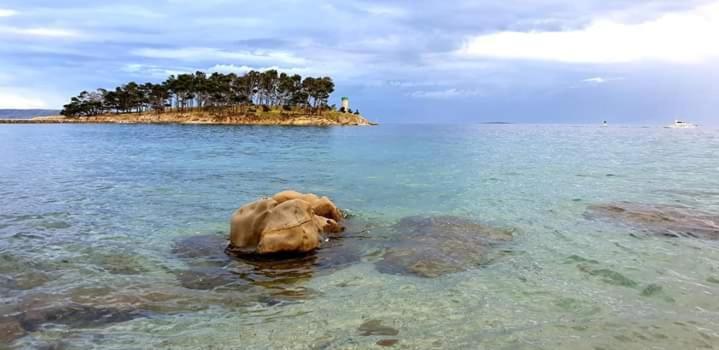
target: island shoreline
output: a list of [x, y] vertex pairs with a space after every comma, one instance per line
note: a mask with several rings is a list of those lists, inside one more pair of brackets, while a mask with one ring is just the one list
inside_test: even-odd
[[268, 116], [264, 115], [254, 116], [215, 116], [207, 114], [193, 114], [167, 113], [157, 114], [153, 113], [131, 114], [119, 114], [77, 117], [56, 116], [38, 117], [27, 119], [0, 119], [0, 124], [149, 124], [204, 125], [220, 125], [267, 126], [373, 126], [378, 124], [370, 121], [358, 115], [326, 111], [324, 115], [304, 115], [296, 116], [278, 115]]

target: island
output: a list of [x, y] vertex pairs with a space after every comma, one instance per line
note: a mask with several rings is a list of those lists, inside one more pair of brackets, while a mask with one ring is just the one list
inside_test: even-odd
[[162, 83], [142, 83], [130, 82], [109, 90], [83, 91], [64, 106], [61, 115], [20, 119], [0, 119], [0, 123], [91, 123], [206, 124], [325, 126], [340, 125], [377, 125], [363, 117], [357, 109], [353, 111], [349, 106], [349, 99], [343, 96], [341, 106], [330, 105], [329, 100], [335, 86], [331, 77], [302, 77], [297, 74], [291, 75], [271, 69], [261, 72], [253, 70], [241, 75], [233, 73], [226, 74], [215, 72], [209, 75], [200, 71], [190, 74], [171, 75]]

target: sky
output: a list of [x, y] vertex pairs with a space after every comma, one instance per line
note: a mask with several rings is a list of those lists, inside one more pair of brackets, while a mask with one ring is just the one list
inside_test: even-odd
[[550, 123], [666, 123], [678, 118], [719, 126], [719, 0], [578, 0], [428, 1], [158, 0], [154, 1], [0, 0], [0, 108], [58, 108], [79, 91], [114, 87], [128, 81], [160, 82], [169, 75], [198, 70], [239, 73], [270, 68], [303, 75], [330, 75], [336, 82], [333, 104], [345, 95], [366, 117], [383, 122], [417, 122], [462, 123], [495, 121]]

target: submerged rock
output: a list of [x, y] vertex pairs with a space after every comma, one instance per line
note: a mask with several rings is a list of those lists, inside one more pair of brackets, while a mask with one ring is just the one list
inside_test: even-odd
[[224, 252], [228, 242], [224, 235], [212, 234], [206, 234], [182, 238], [174, 242], [172, 252], [181, 259], [186, 261], [190, 267], [189, 269], [174, 271], [178, 281], [183, 287], [190, 289], [211, 290], [223, 287], [240, 287], [247, 284], [245, 280], [225, 269], [225, 266], [232, 262], [231, 257]]
[[361, 257], [361, 250], [352, 236], [333, 238], [326, 241], [321, 248], [305, 254], [280, 253], [263, 255], [254, 254], [236, 254], [229, 248], [226, 253], [227, 241], [226, 237], [214, 234], [186, 237], [174, 243], [173, 252], [190, 266], [188, 270], [176, 271], [177, 278], [182, 286], [191, 289], [217, 290], [222, 289], [246, 289], [252, 285], [272, 289], [275, 294], [283, 295], [295, 292], [294, 283], [307, 279], [315, 275], [334, 271], [359, 261]]
[[199, 235], [184, 237], [175, 241], [172, 248], [172, 253], [182, 259], [199, 259], [209, 263], [224, 264], [231, 259], [224, 252], [229, 240], [222, 234], [205, 234]]
[[8, 276], [0, 276], [0, 282], [2, 286], [9, 289], [22, 290], [29, 290], [41, 286], [50, 280], [47, 274], [37, 271], [30, 270], [26, 272], [16, 274], [12, 277]]
[[394, 336], [400, 333], [397, 329], [387, 326], [382, 325], [382, 321], [380, 320], [373, 319], [363, 322], [358, 329], [361, 336], [373, 336], [377, 335], [384, 336]]
[[138, 309], [126, 306], [102, 306], [69, 302], [65, 298], [50, 294], [34, 294], [19, 300], [13, 304], [0, 308], [0, 339], [5, 343], [9, 343], [27, 334], [38, 330], [48, 325], [62, 325], [74, 328], [84, 328], [99, 327], [114, 323], [123, 322], [148, 315]]
[[610, 269], [604, 268], [595, 268], [587, 264], [580, 264], [576, 266], [579, 270], [591, 276], [599, 278], [602, 282], [613, 285], [625, 287], [634, 288], [638, 286], [638, 282], [631, 279], [616, 271]]
[[58, 274], [53, 272], [58, 271], [58, 267], [43, 258], [32, 259], [18, 251], [7, 249], [0, 254], [0, 293], [3, 289], [10, 290], [30, 290], [41, 286], [55, 278]]
[[719, 215], [707, 213], [678, 206], [662, 205], [655, 205], [625, 202], [593, 205], [588, 207], [584, 217], [591, 219], [608, 219], [621, 222], [641, 229], [652, 234], [676, 237], [687, 237], [714, 240], [719, 240]]
[[247, 284], [247, 283], [230, 272], [220, 268], [193, 268], [189, 270], [178, 271], [176, 274], [178, 281], [183, 287], [190, 289], [207, 290], [211, 290], [223, 287], [226, 288], [239, 287]]
[[26, 331], [22, 327], [22, 326], [18, 320], [13, 318], [0, 318], [0, 341], [5, 344], [9, 344], [16, 339], [21, 337], [25, 335]]
[[128, 321], [140, 317], [144, 317], [141, 313], [135, 310], [128, 310], [105, 307], [99, 307], [77, 304], [70, 304], [59, 306], [28, 310], [19, 317], [20, 322], [23, 328], [28, 331], [34, 331], [40, 328], [41, 325], [52, 323], [53, 324], [61, 324], [76, 328], [81, 328], [102, 326], [108, 324]]
[[243, 274], [254, 283], [266, 286], [291, 283], [308, 278], [319, 273], [329, 273], [359, 261], [361, 257], [360, 249], [350, 240], [342, 238], [336, 238], [326, 241], [321, 248], [307, 254], [285, 254], [265, 256], [237, 256], [235, 262], [228, 267], [236, 274]]
[[649, 297], [654, 296], [663, 292], [663, 288], [659, 285], [653, 283], [648, 285], [641, 291], [640, 295], [644, 297]]
[[389, 247], [385, 252], [381, 261], [375, 263], [379, 272], [394, 274], [409, 274], [429, 278], [462, 271], [488, 262], [491, 247], [497, 243], [512, 240], [512, 231], [490, 227], [465, 218], [450, 216], [424, 217], [419, 216], [403, 218], [393, 227], [397, 239], [389, 242]]
[[383, 339], [376, 342], [377, 345], [385, 347], [390, 347], [398, 343], [400, 341], [397, 339]]
[[142, 264], [142, 258], [129, 252], [116, 252], [114, 253], [90, 253], [87, 260], [97, 265], [109, 273], [113, 274], [128, 275], [137, 275], [147, 272], [147, 270]]
[[343, 218], [339, 210], [327, 197], [319, 197], [313, 194], [304, 194], [292, 191], [285, 191], [277, 194], [271, 198], [261, 199], [243, 206], [234, 213], [231, 220], [230, 245], [232, 251], [243, 254], [305, 253], [309, 252], [318, 248], [323, 240], [325, 234], [338, 233], [342, 231], [341, 222]]

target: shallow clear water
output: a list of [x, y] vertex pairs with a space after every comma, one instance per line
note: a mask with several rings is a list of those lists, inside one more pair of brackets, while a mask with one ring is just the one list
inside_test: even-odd
[[[673, 130], [656, 128], [535, 125], [418, 126], [404, 125], [357, 128], [312, 128], [140, 125], [10, 125], [0, 127], [0, 314], [11, 322], [36, 305], [85, 305], [93, 309], [65, 313], [23, 330], [7, 326], [19, 335], [5, 338], [14, 347], [58, 346], [81, 349], [180, 348], [371, 348], [381, 339], [399, 339], [394, 348], [591, 349], [663, 349], [719, 347], [719, 241], [658, 236], [618, 220], [597, 220], [586, 215], [588, 205], [625, 202], [680, 206], [703, 213], [719, 213], [719, 130]], [[348, 234], [360, 236], [359, 259], [331, 268], [259, 283], [238, 272], [238, 262], [222, 262], [220, 269], [239, 281], [192, 289], [181, 283], [183, 273], [199, 260], [184, 259], [172, 248], [184, 238], [227, 232], [230, 213], [244, 203], [288, 188], [328, 195], [363, 227]], [[383, 253], [383, 240], [397, 234], [389, 228], [403, 217], [415, 215], [452, 215], [514, 230], [514, 240], [495, 249], [490, 263], [434, 278], [379, 273], [375, 265]], [[395, 335], [362, 335], [361, 325], [372, 319], [399, 332]]]

